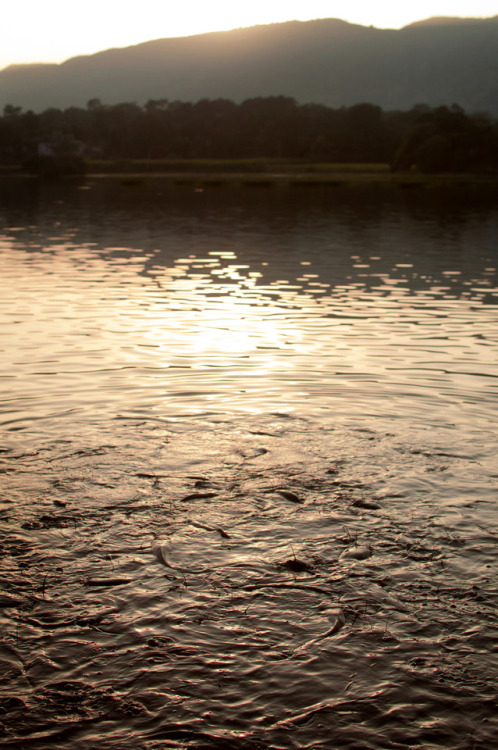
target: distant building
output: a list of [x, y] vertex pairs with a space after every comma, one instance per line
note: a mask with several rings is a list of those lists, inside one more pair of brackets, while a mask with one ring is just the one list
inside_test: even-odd
[[37, 153], [38, 157], [51, 157], [55, 156], [54, 148], [53, 148], [52, 144], [45, 142], [39, 142], [37, 148]]

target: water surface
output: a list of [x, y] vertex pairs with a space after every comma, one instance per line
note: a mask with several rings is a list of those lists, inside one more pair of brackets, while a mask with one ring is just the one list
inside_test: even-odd
[[491, 748], [495, 734], [495, 632], [498, 322], [497, 256], [498, 212], [493, 196], [472, 189], [395, 191], [373, 189], [177, 186], [155, 177], [135, 186], [104, 178], [81, 186], [6, 181], [0, 202], [0, 273], [1, 444], [4, 600], [2, 662], [9, 682], [4, 685], [5, 742], [18, 747], [202, 747], [259, 748], [412, 747]]

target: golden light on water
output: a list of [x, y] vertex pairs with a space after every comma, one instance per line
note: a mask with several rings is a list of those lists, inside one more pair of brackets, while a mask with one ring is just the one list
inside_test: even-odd
[[[279, 367], [278, 360], [280, 350], [288, 351], [301, 343], [302, 333], [299, 328], [288, 325], [287, 308], [302, 290], [285, 279], [280, 279], [269, 285], [260, 284], [264, 274], [258, 270], [252, 270], [248, 264], [238, 263], [236, 255], [232, 252], [212, 251], [205, 257], [193, 255], [178, 258], [170, 268], [157, 268], [153, 276], [159, 288], [154, 305], [149, 305], [151, 327], [144, 335], [151, 346], [159, 347], [168, 362], [177, 362], [185, 356], [195, 361], [193, 369], [223, 366], [228, 361], [264, 355], [264, 361], [258, 362], [261, 374]], [[174, 311], [174, 323], [171, 315]]]
[[498, 383], [497, 201], [476, 210], [475, 200], [449, 207], [437, 189], [379, 196], [354, 188], [343, 211], [337, 191], [295, 197], [287, 192], [268, 206], [269, 191], [212, 191], [204, 211], [175, 185], [164, 197], [154, 186], [136, 213], [122, 207], [128, 190], [108, 180], [91, 184], [83, 197], [71, 183], [45, 184], [19, 194], [14, 213], [10, 192], [0, 213], [0, 423], [0, 549], [3, 663], [2, 739], [14, 747], [44, 746], [133, 747], [186, 744], [209, 748], [274, 747], [372, 747], [494, 747], [495, 725], [496, 436]]

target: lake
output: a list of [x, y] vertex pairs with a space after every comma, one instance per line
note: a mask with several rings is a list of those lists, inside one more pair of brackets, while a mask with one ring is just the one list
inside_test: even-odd
[[0, 185], [0, 422], [2, 577], [2, 743], [10, 747], [279, 749], [298, 748], [493, 748], [496, 731], [496, 483], [498, 475], [498, 200], [488, 187], [431, 188], [180, 184], [153, 176], [145, 179], [93, 178], [82, 184], [4, 178]]

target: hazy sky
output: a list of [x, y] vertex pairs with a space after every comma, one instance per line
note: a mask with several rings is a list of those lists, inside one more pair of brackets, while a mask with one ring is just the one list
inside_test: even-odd
[[108, 0], [88, 0], [78, 4], [64, 0], [4, 0], [1, 15], [0, 42], [0, 69], [12, 63], [29, 62], [59, 62], [79, 54], [88, 54], [112, 47], [126, 46], [158, 38], [189, 35], [217, 30], [297, 19], [304, 20], [315, 18], [337, 18], [364, 25], [372, 25], [382, 28], [398, 28], [411, 22], [433, 16], [444, 15], [471, 17], [490, 17], [498, 14], [498, 0], [420, 0], [415, 3], [396, 3], [392, 0], [349, 0], [345, 3], [334, 0], [253, 0], [245, 4], [227, 0]]

